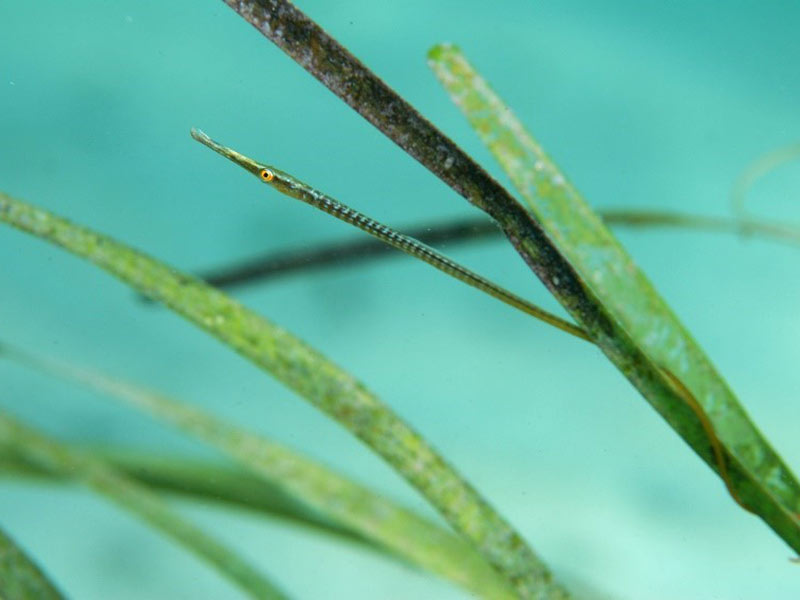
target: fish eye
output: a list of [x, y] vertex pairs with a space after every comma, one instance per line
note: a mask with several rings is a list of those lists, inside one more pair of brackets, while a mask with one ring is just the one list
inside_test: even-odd
[[274, 178], [274, 174], [271, 170], [267, 169], [261, 169], [259, 173], [259, 176], [261, 180], [265, 182], [269, 182], [273, 180]]

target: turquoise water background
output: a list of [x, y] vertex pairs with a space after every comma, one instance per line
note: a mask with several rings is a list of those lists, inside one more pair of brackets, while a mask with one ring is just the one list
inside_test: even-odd
[[[408, 258], [399, 258], [305, 273], [236, 291], [241, 301], [297, 334], [357, 376], [431, 440], [523, 534], [562, 580], [588, 596], [624, 599], [798, 598], [800, 567], [787, 561], [793, 552], [761, 522], [734, 505], [723, 486], [600, 353]], [[281, 168], [396, 228], [479, 213], [390, 142], [218, 0], [158, 2], [2, 2], [0, 6], [0, 189], [114, 236], [180, 268], [197, 270], [266, 251], [359, 237], [345, 225], [272, 192], [189, 138], [190, 126]], [[508, 182], [424, 64], [425, 52], [438, 41], [457, 43], [596, 208], [665, 209], [727, 216], [731, 186], [751, 160], [800, 138], [800, 4], [789, 2], [506, 1], [379, 2], [306, 0], [298, 4], [503, 182]], [[9, 228], [0, 228], [1, 340], [146, 384], [278, 439], [431, 515], [416, 493], [342, 429], [227, 349], [169, 312], [137, 303], [129, 289], [82, 261]], [[619, 231], [619, 237], [718, 366], [766, 436], [795, 470], [800, 469], [800, 310], [800, 252], [796, 247], [730, 235], [670, 230]], [[187, 553], [104, 500], [83, 490], [1, 481], [0, 526], [17, 538], [71, 598], [241, 598], [238, 591]], [[460, 590], [370, 552], [318, 534], [211, 505], [180, 502], [181, 511], [239, 549], [297, 598], [464, 598]], [[106, 399], [0, 362], [0, 407], [66, 439], [208, 455], [201, 447]], [[498, 240], [444, 250], [451, 256], [553, 311], [561, 311], [507, 243]], [[752, 209], [771, 218], [800, 221], [800, 162], [764, 177], [751, 191]]]

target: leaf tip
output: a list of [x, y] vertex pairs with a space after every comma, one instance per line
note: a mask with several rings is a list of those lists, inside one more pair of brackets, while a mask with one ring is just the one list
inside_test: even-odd
[[460, 52], [459, 48], [455, 44], [449, 43], [439, 43], [430, 48], [427, 54], [427, 59], [430, 61], [440, 61], [449, 53], [454, 52]]

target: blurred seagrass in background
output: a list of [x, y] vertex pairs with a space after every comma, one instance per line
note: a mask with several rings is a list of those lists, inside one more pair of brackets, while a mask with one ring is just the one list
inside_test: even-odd
[[[141, 302], [98, 271], [5, 228], [0, 238], [3, 332], [2, 481], [2, 590], [21, 597], [146, 597], [204, 592], [220, 597], [275, 597], [461, 597], [462, 589], [484, 597], [665, 597], [799, 592], [791, 551], [800, 549], [799, 488], [791, 471], [800, 453], [794, 428], [797, 250], [773, 241], [797, 241], [792, 201], [800, 187], [793, 140], [800, 128], [793, 106], [800, 82], [786, 63], [798, 50], [788, 22], [797, 12], [766, 16], [756, 5], [696, 7], [689, 23], [678, 8], [511, 3], [477, 15], [466, 6], [300, 6], [454, 140], [442, 136], [287, 2], [229, 2], [243, 17], [409, 153], [400, 151], [223, 5], [210, 1], [203, 7], [76, 4], [56, 24], [24, 5], [0, 7], [1, 86], [0, 220], [87, 259], [196, 324], [199, 331]], [[408, 155], [490, 216], [510, 241], [454, 245], [470, 235], [441, 235], [431, 244], [550, 311], [575, 319], [618, 371], [590, 344], [576, 340], [410, 261], [329, 262], [326, 273], [302, 268], [356, 240], [355, 233], [277, 195], [191, 143], [186, 134], [197, 124], [395, 227], [413, 223], [423, 238], [435, 222], [457, 231], [488, 231], [484, 218]], [[244, 292], [240, 303], [167, 264], [199, 272], [266, 252], [279, 253], [298, 275]], [[457, 40], [500, 98], [453, 45], [437, 45], [428, 56], [434, 72], [508, 175], [499, 170], [426, 73], [420, 57], [439, 39]], [[114, 396], [198, 438], [239, 463], [239, 467], [124, 410], [96, 402]], [[307, 410], [284, 385], [326, 413], [386, 460], [421, 496], [319, 413]], [[217, 567], [216, 576], [155, 533], [159, 528]], [[118, 502], [122, 512], [58, 481], [78, 480]], [[611, 224], [645, 225], [622, 235], [627, 255], [591, 210]], [[41, 37], [30, 54], [19, 53], [25, 31]], [[273, 382], [224, 349], [225, 344], [274, 377]], [[144, 517], [152, 531], [126, 518], [125, 513]], [[644, 398], [665, 418], [654, 420]]]

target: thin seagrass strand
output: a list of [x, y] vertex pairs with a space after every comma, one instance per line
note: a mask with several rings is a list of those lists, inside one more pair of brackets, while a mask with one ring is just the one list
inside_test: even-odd
[[278, 169], [258, 162], [213, 140], [200, 130], [191, 129], [192, 137], [256, 176], [262, 181], [284, 194], [314, 207], [367, 233], [393, 247], [425, 262], [443, 272], [525, 313], [586, 341], [592, 340], [583, 329], [544, 310], [448, 258], [429, 246], [413, 238], [400, 233], [317, 190], [305, 183]]
[[[217, 288], [224, 289], [269, 280], [276, 277], [329, 266], [340, 267], [358, 262], [385, 258], [389, 254], [396, 256], [388, 245], [376, 239], [335, 242], [322, 245], [259, 255], [235, 261], [201, 272], [198, 277]], [[800, 228], [769, 223], [758, 220], [748, 220], [657, 210], [638, 211], [623, 209], [597, 210], [606, 225], [636, 229], [655, 228], [671, 228], [711, 232], [740, 234], [749, 236], [756, 235], [779, 242], [800, 246]], [[451, 247], [458, 244], [500, 239], [503, 233], [494, 223], [484, 217], [474, 217], [461, 220], [431, 222], [415, 225], [409, 236], [429, 245], [446, 243]]]

